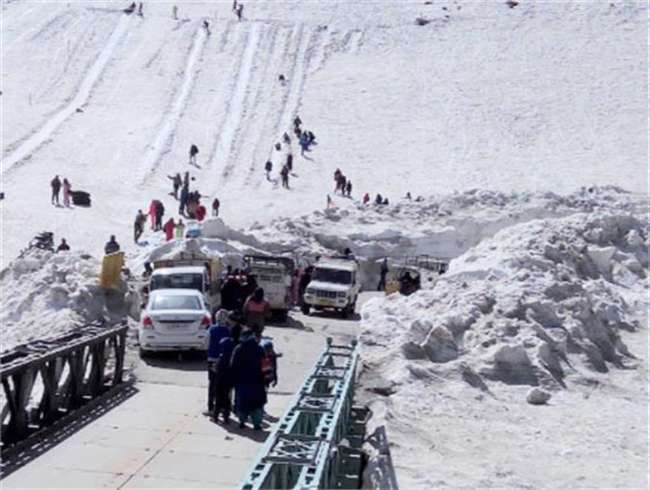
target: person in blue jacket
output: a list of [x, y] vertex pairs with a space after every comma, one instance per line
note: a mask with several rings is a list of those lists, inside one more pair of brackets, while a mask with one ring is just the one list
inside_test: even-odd
[[219, 359], [219, 345], [221, 340], [231, 335], [228, 321], [229, 311], [221, 309], [215, 314], [213, 322], [208, 331], [208, 349], [207, 353], [208, 371], [208, 409], [205, 415], [212, 415], [214, 408], [214, 402], [216, 394], [217, 372], [217, 363]]
[[234, 349], [231, 362], [231, 370], [235, 391], [235, 409], [240, 421], [240, 428], [244, 428], [249, 416], [251, 419], [255, 430], [261, 430], [264, 411], [263, 410], [267, 400], [265, 385], [262, 369], [262, 361], [265, 355], [264, 349], [259, 344], [252, 329], [246, 327], [241, 334], [240, 343]]
[[224, 424], [228, 424], [230, 419], [230, 414], [232, 410], [231, 393], [233, 386], [233, 377], [230, 365], [233, 351], [239, 341], [241, 330], [239, 323], [235, 322], [230, 329], [230, 336], [221, 339], [218, 348], [218, 357], [215, 381], [213, 413], [212, 417], [215, 422], [219, 422], [219, 414], [223, 417]]

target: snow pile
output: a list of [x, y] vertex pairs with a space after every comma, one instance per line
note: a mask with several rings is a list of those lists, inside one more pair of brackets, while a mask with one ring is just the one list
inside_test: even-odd
[[291, 249], [307, 254], [341, 253], [348, 246], [358, 256], [370, 258], [389, 257], [401, 257], [405, 255], [430, 254], [444, 258], [456, 257], [502, 229], [515, 224], [541, 218], [566, 216], [578, 212], [603, 212], [607, 211], [636, 212], [642, 206], [647, 206], [647, 200], [614, 186], [583, 188], [566, 196], [550, 192], [503, 192], [474, 189], [465, 192], [417, 198], [417, 201], [404, 199], [389, 206], [364, 205], [347, 199], [338, 199], [340, 206], [298, 217], [277, 219], [267, 225], [256, 224], [246, 231], [267, 247], [276, 251]]
[[[444, 445], [463, 438], [480, 420], [493, 439], [491, 448], [482, 447], [483, 443], [466, 444], [468, 453], [504, 452], [487, 458], [482, 470], [448, 467], [447, 475], [456, 485], [489, 486], [487, 482], [508, 486], [551, 484], [526, 473], [525, 465], [517, 469], [514, 460], [526, 452], [541, 454], [526, 432], [547, 423], [555, 431], [570, 431], [567, 420], [555, 415], [545, 422], [527, 412], [526, 401], [539, 404], [548, 398], [530, 394], [533, 386], [555, 393], [551, 403], [573, 405], [571, 410], [600, 410], [573, 394], [589, 386], [584, 399], [600, 384], [612, 389], [598, 403], [614, 405], [623, 392], [626, 405], [611, 409], [638, 421], [648, 409], [639, 388], [648, 384], [642, 366], [648, 360], [643, 341], [637, 333], [647, 323], [649, 225], [629, 213], [615, 212], [605, 214], [581, 213], [558, 219], [536, 220], [506, 228], [451, 262], [449, 273], [441, 278], [431, 290], [423, 290], [409, 297], [394, 295], [371, 300], [363, 307], [361, 343], [364, 369], [363, 383], [372, 394], [370, 402], [375, 414], [373, 425], [387, 424], [397, 466], [409, 468], [397, 474], [406, 487], [441, 486], [424, 470], [433, 463], [413, 456], [413, 452], [433, 444]], [[543, 445], [550, 465], [557, 460], [552, 445]], [[516, 440], [522, 453], [515, 457], [509, 448], [509, 439]], [[496, 474], [510, 471], [511, 479], [492, 481]], [[577, 435], [575, 441], [567, 435], [566, 446], [585, 444]], [[644, 447], [638, 436], [631, 436], [634, 444]], [[599, 471], [590, 475], [596, 484]], [[635, 377], [627, 386], [626, 377]], [[449, 424], [442, 430], [437, 423]]]
[[127, 314], [131, 300], [131, 294], [123, 282], [119, 289], [107, 294], [99, 286], [98, 276], [101, 267], [99, 262], [91, 256], [76, 252], [55, 253], [34, 249], [27, 252], [24, 256], [13, 261], [0, 274], [0, 288], [3, 298], [3, 306], [0, 312], [0, 324], [2, 324], [2, 351], [7, 350], [16, 345], [36, 339], [55, 336], [71, 330], [76, 326], [102, 319], [112, 322], [122, 320]]

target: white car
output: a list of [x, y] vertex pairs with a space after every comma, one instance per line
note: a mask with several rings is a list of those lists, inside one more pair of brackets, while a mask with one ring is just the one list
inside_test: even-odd
[[140, 354], [144, 355], [150, 351], [195, 350], [207, 350], [208, 329], [211, 323], [211, 317], [203, 296], [199, 291], [191, 289], [160, 289], [151, 292], [146, 307], [142, 313], [140, 324], [138, 328], [138, 338], [140, 346]]

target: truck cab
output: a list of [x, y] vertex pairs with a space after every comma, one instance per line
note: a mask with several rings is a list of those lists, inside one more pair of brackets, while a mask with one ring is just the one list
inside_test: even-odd
[[360, 288], [359, 269], [358, 264], [354, 260], [342, 258], [329, 258], [320, 260], [315, 264], [311, 279], [305, 291], [302, 307], [302, 312], [308, 315], [311, 309], [322, 310], [327, 309], [337, 311], [345, 318], [352, 316], [354, 312]]
[[254, 276], [258, 286], [264, 288], [265, 298], [269, 303], [272, 311], [284, 320], [287, 316], [291, 303], [291, 291], [292, 277], [295, 266], [293, 259], [287, 257], [277, 256], [268, 256], [246, 255], [243, 260], [247, 267], [248, 274]]

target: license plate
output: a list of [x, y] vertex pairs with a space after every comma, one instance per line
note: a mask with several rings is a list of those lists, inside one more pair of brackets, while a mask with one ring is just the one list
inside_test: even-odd
[[334, 305], [334, 301], [329, 299], [322, 298], [318, 298], [317, 300], [317, 304], [320, 305], [327, 306]]

